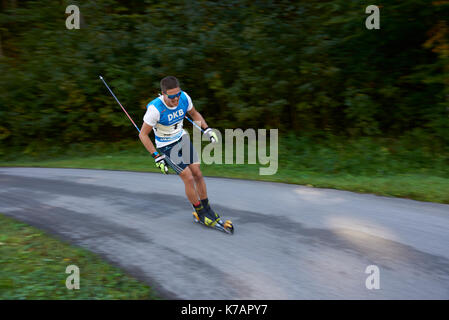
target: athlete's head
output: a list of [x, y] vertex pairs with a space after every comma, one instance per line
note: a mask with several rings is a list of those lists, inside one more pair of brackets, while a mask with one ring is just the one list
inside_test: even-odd
[[178, 79], [176, 77], [172, 76], [168, 76], [164, 78], [163, 78], [160, 83], [161, 89], [163, 96], [164, 101], [168, 107], [177, 107], [179, 102], [181, 91]]

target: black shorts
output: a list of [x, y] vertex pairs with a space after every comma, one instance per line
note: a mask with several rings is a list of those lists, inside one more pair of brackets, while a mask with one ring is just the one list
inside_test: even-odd
[[195, 163], [200, 163], [199, 160], [198, 155], [191, 142], [188, 134], [184, 134], [179, 140], [163, 147], [159, 148], [160, 152], [164, 154], [168, 165], [179, 175], [188, 165]]

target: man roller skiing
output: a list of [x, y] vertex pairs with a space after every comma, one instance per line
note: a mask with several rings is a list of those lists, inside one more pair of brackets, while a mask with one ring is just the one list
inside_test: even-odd
[[[189, 138], [188, 134], [183, 128], [183, 121], [187, 111], [194, 122], [199, 122], [204, 130], [204, 134], [208, 136], [211, 141], [218, 141], [217, 135], [208, 127], [206, 122], [199, 112], [194, 107], [191, 99], [187, 93], [181, 90], [178, 79], [172, 76], [167, 76], [161, 80], [160, 84], [162, 95], [148, 103], [139, 137], [144, 146], [153, 157], [156, 165], [162, 173], [167, 174], [169, 166], [178, 174], [185, 184], [185, 192], [197, 215], [199, 220], [207, 226], [212, 227], [221, 221], [219, 216], [210, 206], [208, 199], [205, 181], [202, 175], [197, 154]], [[155, 135], [156, 146], [161, 153], [157, 151], [148, 135], [152, 129]]]

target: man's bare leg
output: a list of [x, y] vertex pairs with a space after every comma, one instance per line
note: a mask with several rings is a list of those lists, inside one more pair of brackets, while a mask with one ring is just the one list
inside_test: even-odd
[[188, 166], [193, 176], [195, 182], [196, 190], [199, 196], [200, 201], [208, 198], [207, 194], [207, 190], [205, 181], [200, 169], [200, 164], [192, 164]]
[[219, 216], [210, 206], [207, 194], [207, 190], [205, 180], [201, 172], [200, 168], [200, 164], [196, 164], [192, 164], [188, 166], [191, 170], [193, 177], [195, 181], [196, 189], [200, 198], [202, 206], [203, 206], [208, 213], [208, 216], [213, 220], [219, 220]]
[[196, 189], [195, 188], [195, 180], [191, 170], [187, 166], [179, 175], [180, 177], [183, 181], [185, 185], [185, 192], [188, 199], [193, 205], [198, 203], [199, 201], [199, 197]]

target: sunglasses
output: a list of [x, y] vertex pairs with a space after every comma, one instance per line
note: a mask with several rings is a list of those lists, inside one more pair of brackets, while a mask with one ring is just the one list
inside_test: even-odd
[[167, 92], [164, 93], [168, 95], [166, 96], [170, 99], [173, 99], [177, 97], [181, 97], [180, 96], [182, 92], [182, 90], [180, 91], [176, 94], [170, 95], [167, 94]]

